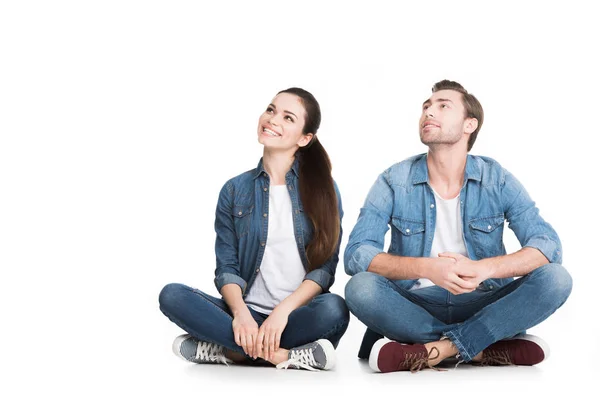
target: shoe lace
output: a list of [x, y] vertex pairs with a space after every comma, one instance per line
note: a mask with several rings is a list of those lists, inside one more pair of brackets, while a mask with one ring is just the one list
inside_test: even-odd
[[289, 359], [283, 362], [276, 365], [276, 369], [286, 369], [291, 366], [302, 368], [313, 371], [318, 371], [318, 369], [313, 367], [318, 367], [319, 365], [314, 358], [313, 349], [311, 348], [305, 348], [307, 349], [290, 350], [290, 354]]
[[[406, 354], [405, 359], [401, 364], [404, 370], [409, 369], [413, 373], [417, 372], [424, 368], [429, 366], [427, 361], [433, 360], [439, 357], [440, 353], [437, 347], [432, 347], [427, 356], [423, 356], [423, 352], [411, 353]], [[439, 371], [441, 370], [431, 365], [430, 368]], [[438, 353], [434, 356], [431, 356], [434, 350]]]
[[222, 346], [214, 343], [204, 342], [199, 342], [197, 346], [195, 358], [197, 360], [213, 362], [223, 363], [229, 366], [228, 361], [231, 361], [223, 355]]
[[483, 353], [482, 361], [478, 364], [481, 366], [487, 366], [508, 365], [514, 365], [511, 359], [509, 352], [506, 350], [488, 350]]

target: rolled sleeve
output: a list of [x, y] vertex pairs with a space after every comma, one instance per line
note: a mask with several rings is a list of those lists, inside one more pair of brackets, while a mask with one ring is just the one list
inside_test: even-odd
[[354, 275], [360, 272], [368, 271], [367, 270], [370, 264], [374, 257], [381, 253], [383, 250], [371, 245], [362, 245], [355, 250], [350, 257], [345, 266], [345, 271], [350, 275]]
[[237, 274], [233, 273], [223, 272], [216, 276], [214, 281], [217, 288], [220, 293], [222, 287], [228, 284], [235, 284], [239, 285], [243, 294], [245, 290], [248, 283]]
[[215, 225], [216, 237], [215, 245], [216, 263], [215, 278], [214, 282], [217, 289], [220, 293], [222, 287], [227, 284], [232, 283], [238, 284], [244, 293], [247, 283], [241, 276], [238, 255], [238, 241], [235, 230], [232, 214], [232, 199], [233, 187], [231, 183], [227, 182], [223, 187], [220, 193], [216, 211]]
[[392, 213], [393, 201], [393, 192], [386, 178], [387, 170], [378, 177], [378, 178], [370, 190], [363, 207], [360, 212], [357, 222], [350, 235], [344, 255], [344, 260], [345, 272], [349, 275], [353, 275], [367, 270], [371, 262], [376, 255], [383, 252], [385, 235], [388, 230]]
[[311, 280], [318, 284], [324, 290], [322, 291], [327, 291], [332, 285], [334, 281], [334, 277], [327, 271], [322, 268], [318, 268], [310, 272], [305, 276], [304, 280]]
[[502, 188], [502, 196], [504, 208], [504, 212], [510, 228], [514, 232], [522, 247], [529, 247], [538, 249], [547, 258], [550, 263], [562, 263], [562, 247], [558, 235], [551, 225], [542, 218], [539, 213], [539, 209], [535, 206], [535, 202], [530, 198], [526, 190], [516, 178], [504, 169], [504, 180]]
[[548, 237], [537, 237], [529, 240], [523, 247], [529, 247], [534, 248], [538, 250], [548, 259], [550, 263], [562, 264], [562, 248], [560, 242], [556, 242]]

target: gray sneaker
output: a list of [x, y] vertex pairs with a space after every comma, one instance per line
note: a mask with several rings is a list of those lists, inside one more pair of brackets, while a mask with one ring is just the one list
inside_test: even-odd
[[305, 369], [313, 371], [332, 369], [335, 365], [336, 356], [334, 347], [330, 341], [326, 339], [320, 339], [316, 341], [302, 346], [292, 348], [289, 352], [288, 360], [277, 365], [277, 369], [292, 367], [299, 369]]
[[216, 344], [203, 341], [200, 341], [188, 334], [184, 334], [177, 337], [173, 343], [173, 353], [184, 360], [200, 364], [211, 363], [215, 364], [222, 363], [228, 365], [228, 364], [233, 362], [224, 355], [224, 350], [222, 346]]

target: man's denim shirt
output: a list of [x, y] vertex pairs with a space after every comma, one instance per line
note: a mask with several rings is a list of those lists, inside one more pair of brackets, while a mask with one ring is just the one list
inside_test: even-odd
[[[261, 159], [257, 167], [231, 179], [223, 187], [219, 196], [216, 212], [215, 229], [217, 234], [215, 247], [216, 257], [215, 285], [220, 292], [224, 285], [234, 283], [240, 286], [245, 298], [256, 277], [262, 261], [267, 241], [268, 226], [270, 178], [264, 169]], [[285, 180], [292, 203], [294, 232], [301, 261], [307, 271], [308, 263], [305, 249], [313, 235], [313, 225], [304, 213], [299, 191], [299, 164], [297, 156], [291, 168], [286, 175]], [[334, 253], [325, 263], [306, 274], [304, 280], [311, 280], [319, 284], [325, 293], [333, 285], [338, 259], [339, 248], [342, 236], [341, 221], [343, 214], [340, 193], [334, 181], [340, 219], [340, 233], [337, 247]]]
[[[428, 182], [427, 155], [421, 154], [396, 164], [382, 173], [372, 187], [360, 212], [357, 223], [350, 235], [344, 256], [346, 274], [353, 275], [366, 270], [375, 256], [383, 251], [384, 239], [388, 226], [392, 226], [391, 243], [387, 253], [410, 257], [430, 257], [436, 219], [435, 197]], [[460, 192], [460, 208], [463, 226], [463, 235], [469, 259], [475, 260], [504, 255], [506, 251], [502, 239], [505, 219], [523, 247], [531, 247], [540, 250], [551, 263], [562, 263], [561, 243], [556, 233], [549, 223], [545, 222], [524, 188], [517, 179], [491, 158], [467, 155], [464, 184]], [[513, 278], [500, 279], [488, 279], [482, 283], [481, 289], [490, 290], [510, 282]], [[409, 290], [417, 280], [398, 280], [397, 284]]]

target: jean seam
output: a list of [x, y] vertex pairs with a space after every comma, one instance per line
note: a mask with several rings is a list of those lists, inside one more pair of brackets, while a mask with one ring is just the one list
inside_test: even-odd
[[226, 315], [233, 319], [233, 316], [225, 311], [209, 298], [203, 293], [201, 291], [191, 288], [187, 289], [189, 290], [196, 295], [197, 295], [214, 306], [220, 311]]
[[456, 334], [450, 331], [446, 332], [444, 332], [443, 335], [453, 342], [455, 346], [456, 346], [458, 350], [460, 355], [464, 361], [470, 361], [472, 358], [469, 353]]

